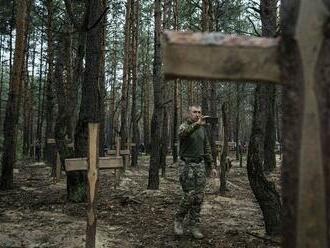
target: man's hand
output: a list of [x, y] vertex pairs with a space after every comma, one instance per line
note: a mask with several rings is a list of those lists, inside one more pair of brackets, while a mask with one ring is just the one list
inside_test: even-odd
[[210, 173], [210, 177], [212, 178], [216, 178], [218, 175], [218, 174], [216, 169], [212, 169]]
[[200, 117], [196, 123], [197, 124], [201, 126], [205, 125], [206, 123], [205, 118], [204, 120], [204, 116], [200, 116]]

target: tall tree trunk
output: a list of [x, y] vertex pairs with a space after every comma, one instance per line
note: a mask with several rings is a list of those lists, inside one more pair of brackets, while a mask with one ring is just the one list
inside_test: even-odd
[[110, 149], [113, 143], [114, 145], [115, 137], [115, 124], [116, 96], [116, 91], [117, 71], [117, 43], [114, 38], [113, 43], [113, 53], [111, 58], [112, 60], [112, 71], [111, 75], [113, 76], [111, 82], [111, 86], [110, 101], [111, 101], [110, 105], [110, 109], [109, 126], [110, 124], [109, 131], [109, 136], [108, 143]]
[[[34, 147], [34, 135], [35, 137], [34, 130], [34, 125], [33, 127], [34, 121], [34, 108], [35, 102], [34, 98], [35, 92], [35, 68], [36, 48], [36, 44], [32, 52], [32, 66], [31, 70], [32, 70], [30, 83], [30, 87], [28, 90], [28, 103], [29, 101], [28, 108], [28, 117], [27, 121], [28, 125], [27, 124], [28, 130], [28, 142], [27, 140], [28, 146], [28, 153], [29, 153], [31, 157], [33, 157]], [[36, 38], [32, 39], [35, 40], [35, 39]], [[28, 77], [28, 72], [27, 75]]]
[[161, 63], [162, 63], [160, 47], [161, 17], [161, 0], [154, 0], [155, 5], [154, 9], [155, 13], [155, 24], [154, 47], [153, 77], [154, 97], [154, 110], [152, 118], [151, 127], [151, 151], [149, 171], [148, 184], [148, 189], [152, 189], [156, 190], [159, 189], [159, 177], [160, 155], [160, 147], [159, 145], [161, 141], [161, 131], [163, 116], [162, 96], [161, 87], [162, 83], [161, 68]]
[[[106, 34], [106, 27], [107, 25], [106, 14], [105, 14], [100, 23], [101, 33], [101, 38], [100, 36], [101, 41], [101, 45], [100, 52], [101, 50], [100, 59], [100, 68], [99, 73], [100, 73], [99, 77], [100, 93], [101, 98], [100, 101], [100, 115], [99, 146], [99, 155], [102, 156], [104, 155], [105, 132], [105, 105], [106, 89], [105, 70], [105, 66]], [[104, 10], [107, 8], [107, 2], [106, 0], [102, 0], [101, 3], [101, 9]]]
[[162, 169], [161, 172], [161, 176], [164, 177], [165, 177], [166, 173], [166, 158], [168, 147], [169, 132], [168, 131], [168, 115], [167, 111], [162, 111], [164, 112], [163, 115], [161, 135], [161, 144], [160, 165]]
[[[27, 49], [25, 61], [25, 69], [22, 78], [23, 84], [22, 82], [23, 88], [22, 92], [23, 104], [23, 156], [27, 156], [29, 152], [29, 145], [30, 147], [29, 140], [29, 113], [31, 100], [30, 97], [30, 91], [31, 87], [30, 86], [32, 78], [32, 76], [30, 79], [29, 63], [30, 51], [29, 53], [31, 35], [28, 34], [27, 41]], [[35, 47], [32, 53], [33, 54], [35, 54]]]
[[236, 88], [236, 111], [235, 128], [235, 133], [236, 151], [236, 160], [239, 160], [240, 158], [240, 143], [239, 139], [240, 123], [240, 88], [240, 84], [237, 83]]
[[[64, 80], [64, 76], [63, 73], [64, 69], [64, 65], [66, 61], [64, 63], [65, 58], [67, 55], [64, 46], [69, 45], [64, 42], [65, 37], [61, 37], [61, 38], [57, 43], [57, 54], [55, 58], [54, 84], [54, 86], [56, 95], [58, 108], [58, 112], [56, 120], [54, 133], [56, 141], [56, 148], [59, 153], [61, 161], [62, 166], [64, 169], [64, 162], [65, 158], [69, 157], [67, 148], [66, 147], [67, 131], [68, 131], [67, 126], [68, 121], [70, 121], [68, 117], [67, 101], [68, 93], [66, 89], [68, 89], [68, 80]], [[57, 165], [53, 164], [53, 170], [55, 171]], [[67, 78], [70, 75], [66, 74]]]
[[[266, 127], [264, 143], [264, 170], [268, 172], [272, 171], [276, 167], [275, 148], [275, 97], [276, 89], [275, 85], [262, 86], [267, 88], [266, 95], [267, 102], [266, 100], [267, 108], [267, 112]], [[266, 37], [273, 37], [276, 35], [277, 21], [277, 0], [260, 0], [260, 11], [262, 26], [262, 35]]]
[[10, 28], [9, 32], [10, 36], [9, 41], [9, 77], [10, 75], [9, 81], [13, 80], [12, 79], [11, 76], [12, 78], [13, 72], [12, 74], [13, 68], [13, 41], [14, 39], [13, 34], [15, 19], [15, 13], [17, 15], [15, 12], [15, 9], [17, 9], [16, 2], [17, 1], [12, 1], [12, 5], [11, 18], [10, 24], [9, 28]]
[[[176, 163], [178, 160], [178, 110], [179, 112], [178, 103], [178, 87], [179, 81], [177, 78], [174, 82], [173, 89], [173, 115], [172, 113], [173, 118], [172, 123], [173, 123], [172, 128], [172, 141], [171, 145], [172, 147], [172, 151], [173, 163]], [[173, 7], [174, 9], [173, 13], [174, 21], [174, 29], [178, 31], [179, 29], [179, 4], [178, 0], [175, 0], [174, 3]]]
[[[70, 25], [66, 30], [68, 34], [62, 35], [57, 43], [58, 45], [55, 67], [54, 80], [55, 83], [54, 86], [56, 94], [58, 110], [58, 114], [56, 119], [55, 130], [56, 147], [58, 152], [59, 152], [62, 168], [64, 168], [66, 158], [73, 158], [73, 148], [66, 146], [73, 141], [72, 135], [73, 131], [72, 129], [74, 114], [74, 107], [72, 102], [75, 95], [79, 93], [76, 90], [75, 83], [72, 79], [72, 57], [71, 53], [72, 49], [72, 38], [70, 34], [71, 30]], [[64, 76], [63, 71], [65, 71]]]
[[174, 87], [173, 94], [173, 117], [172, 135], [172, 151], [173, 163], [176, 163], [178, 160], [178, 118], [178, 110], [179, 112], [178, 105], [178, 81], [180, 80], [176, 80], [175, 79], [173, 89]]
[[248, 153], [247, 166], [248, 176], [251, 188], [262, 210], [267, 234], [274, 235], [280, 233], [281, 221], [281, 204], [280, 197], [275, 188], [274, 183], [267, 181], [263, 172], [263, 160], [265, 129], [267, 112], [265, 108], [267, 99], [265, 94], [267, 89], [259, 85], [256, 88], [255, 97], [253, 121]]
[[19, 108], [21, 96], [22, 80], [22, 74], [24, 66], [25, 51], [26, 45], [26, 40], [28, 21], [27, 19], [29, 12], [31, 2], [24, 0], [17, 0], [16, 25], [16, 35], [14, 61], [11, 79], [9, 86], [9, 97], [7, 102], [5, 119], [4, 122], [4, 131], [3, 152], [1, 164], [2, 164], [2, 170], [0, 182], [0, 189], [9, 189], [13, 187], [13, 167], [16, 160], [16, 149], [17, 127], [19, 112]]
[[[272, 152], [268, 150], [265, 152], [265, 148], [271, 150], [271, 146], [265, 146], [265, 142], [269, 139], [268, 132], [274, 132], [274, 127], [271, 131], [268, 121], [270, 109], [269, 95], [269, 88], [274, 86], [265, 86], [257, 85], [255, 93], [254, 111], [252, 127], [248, 153], [247, 166], [248, 176], [251, 188], [260, 206], [263, 213], [266, 231], [269, 235], [275, 235], [280, 233], [281, 223], [281, 204], [280, 197], [273, 183], [268, 181], [264, 175], [263, 170], [263, 164], [266, 163], [265, 156], [267, 152]], [[271, 36], [276, 30], [276, 0], [263, 0], [261, 3], [261, 16], [263, 24], [263, 36]], [[272, 147], [274, 153], [274, 144]], [[267, 16], [271, 19], [266, 19]]]
[[[88, 30], [86, 44], [86, 65], [82, 87], [82, 95], [79, 116], [75, 134], [75, 157], [87, 157], [88, 126], [89, 122], [97, 123], [101, 121], [102, 109], [101, 104], [102, 98], [100, 74], [101, 66], [101, 48], [102, 28], [101, 24], [97, 21], [101, 14], [101, 4], [99, 0], [91, 0], [87, 6], [89, 15], [88, 18], [88, 27], [95, 26]], [[71, 201], [80, 202], [86, 200], [86, 172], [76, 172], [68, 174], [67, 185], [68, 199]]]
[[[45, 98], [46, 96], [45, 105], [45, 116], [46, 122], [45, 139], [45, 157], [48, 162], [53, 164], [54, 157], [53, 153], [54, 145], [47, 143], [47, 139], [54, 138], [54, 95], [53, 91], [54, 85], [53, 77], [54, 71], [54, 51], [53, 28], [53, 0], [47, 0], [47, 9], [48, 13], [47, 18], [47, 38], [48, 42], [47, 55], [48, 73], [47, 77]], [[54, 176], [54, 171], [52, 172], [53, 176]]]
[[4, 64], [3, 52], [2, 46], [3, 48], [3, 38], [1, 35], [1, 40], [0, 44], [1, 48], [0, 50], [1, 54], [0, 58], [1, 64], [0, 85], [0, 133], [2, 134], [2, 116], [2, 95], [3, 91], [4, 75]]
[[227, 190], [226, 182], [227, 164], [228, 145], [229, 137], [229, 132], [228, 125], [229, 127], [228, 118], [228, 108], [227, 103], [223, 103], [222, 108], [222, 112], [223, 128], [224, 132], [223, 137], [223, 147], [220, 160], [220, 194], [224, 194]]
[[150, 30], [148, 27], [148, 31], [147, 42], [145, 52], [145, 56], [143, 84], [143, 124], [144, 142], [144, 146], [147, 153], [150, 153], [150, 101], [150, 90], [149, 83], [150, 79], [149, 66], [148, 67], [149, 62], [149, 58], [150, 40]]
[[[162, 123], [161, 136], [161, 140], [160, 147], [161, 145], [160, 154], [160, 165], [162, 169], [161, 172], [162, 177], [165, 177], [166, 169], [166, 156], [168, 152], [168, 143], [169, 139], [168, 124], [169, 118], [168, 111], [165, 110], [165, 108], [168, 108], [167, 105], [164, 105], [168, 100], [170, 97], [169, 93], [170, 89], [168, 82], [164, 81], [161, 86], [162, 98], [163, 116]], [[163, 9], [163, 24], [162, 29], [169, 29], [170, 27], [171, 9], [171, 1], [169, 0], [164, 0]]]
[[44, 32], [42, 30], [41, 37], [41, 45], [40, 58], [39, 63], [40, 63], [39, 67], [39, 71], [38, 90], [38, 98], [37, 117], [37, 122], [36, 139], [39, 143], [41, 142], [42, 132], [41, 122], [42, 114], [42, 89], [43, 71], [43, 64], [44, 66], [43, 59], [43, 50], [44, 40], [42, 37], [42, 36]]
[[273, 84], [272, 86], [265, 86], [269, 88], [268, 89], [266, 95], [267, 93], [267, 103], [268, 107], [267, 111], [266, 130], [265, 134], [264, 151], [264, 168], [265, 172], [269, 172], [273, 171], [276, 167], [275, 146], [276, 138], [275, 133], [276, 135], [275, 118], [275, 102], [276, 88]]
[[[210, 30], [209, 15], [209, 11], [210, 5], [209, 0], [202, 0], [202, 13], [201, 24], [202, 32], [206, 32]], [[208, 115], [209, 113], [209, 106], [208, 102], [209, 96], [209, 82], [204, 82], [201, 82], [202, 102], [202, 111], [203, 113]], [[210, 137], [210, 135], [207, 136]]]
[[132, 98], [131, 118], [132, 124], [132, 141], [136, 145], [131, 147], [131, 166], [136, 167], [137, 165], [138, 155], [139, 139], [137, 111], [137, 100], [136, 102], [137, 94], [137, 78], [138, 62], [138, 58], [137, 56], [138, 48], [139, 14], [139, 0], [136, 0], [133, 6], [133, 10], [132, 14], [134, 18], [134, 22], [132, 24], [132, 36], [133, 34], [132, 43]]
[[[126, 10], [125, 33], [124, 53], [123, 72], [123, 82], [122, 86], [121, 105], [121, 123], [120, 132], [121, 140], [122, 144], [127, 144], [128, 140], [128, 112], [128, 106], [129, 98], [128, 100], [129, 84], [129, 78], [130, 73], [129, 66], [129, 58], [130, 42], [131, 18], [131, 14], [132, 0], [127, 0], [126, 6]], [[124, 160], [127, 159], [123, 157]], [[123, 163], [126, 164], [126, 161]]]

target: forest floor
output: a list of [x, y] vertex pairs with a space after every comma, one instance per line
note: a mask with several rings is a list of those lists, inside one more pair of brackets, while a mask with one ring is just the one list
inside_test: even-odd
[[[237, 162], [233, 162], [233, 166], [228, 175], [228, 191], [225, 196], [217, 194], [219, 187], [219, 179], [209, 179], [202, 211], [202, 224], [201, 228], [205, 236], [203, 240], [195, 240], [188, 231], [181, 237], [176, 236], [173, 231], [173, 216], [180, 200], [181, 190], [178, 180], [176, 164], [172, 164], [169, 156], [166, 177], [160, 179], [160, 190], [155, 191], [147, 190], [149, 157], [144, 156], [139, 159], [139, 168], [129, 169], [122, 175], [119, 186], [114, 190], [114, 178], [113, 171], [101, 171], [97, 205], [97, 242], [96, 247], [113, 247], [117, 248], [144, 247], [231, 247], [280, 247], [279, 238], [270, 238], [265, 235], [261, 211], [251, 191], [247, 177], [246, 167], [240, 168]], [[0, 191], [0, 247], [84, 247], [86, 222], [86, 204], [68, 203], [66, 199], [66, 186], [64, 173], [62, 180], [55, 185], [50, 177], [50, 168], [43, 163], [23, 161], [16, 164], [14, 172], [15, 189], [8, 191]], [[279, 184], [279, 160], [278, 165], [275, 172], [267, 177]]]

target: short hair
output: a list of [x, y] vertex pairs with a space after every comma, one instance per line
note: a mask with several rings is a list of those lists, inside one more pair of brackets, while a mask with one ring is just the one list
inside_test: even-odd
[[198, 108], [202, 109], [201, 108], [201, 105], [197, 104], [193, 104], [189, 106], [189, 111], [191, 111], [193, 107]]

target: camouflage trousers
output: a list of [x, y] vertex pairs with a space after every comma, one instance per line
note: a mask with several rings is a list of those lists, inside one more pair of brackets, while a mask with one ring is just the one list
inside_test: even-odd
[[200, 216], [201, 206], [203, 202], [204, 196], [204, 192], [206, 184], [206, 176], [205, 165], [203, 161], [199, 163], [185, 162], [181, 160], [179, 166], [179, 178], [183, 191], [183, 195], [177, 211], [175, 217], [177, 220], [182, 221], [188, 214], [189, 216], [191, 225], [198, 225], [200, 222]]

